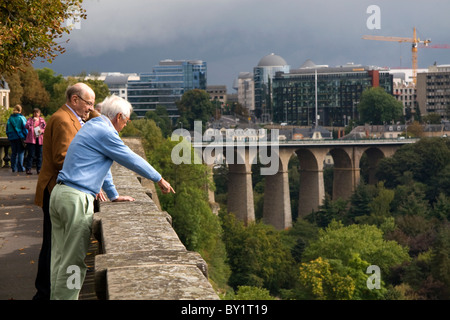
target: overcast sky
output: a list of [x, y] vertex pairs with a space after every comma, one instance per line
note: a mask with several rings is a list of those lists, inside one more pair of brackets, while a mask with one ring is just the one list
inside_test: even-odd
[[[309, 58], [316, 63], [334, 66], [352, 62], [356, 64], [412, 68], [411, 45], [393, 42], [362, 40], [362, 35], [374, 35], [412, 37], [415, 26], [421, 39], [431, 39], [432, 44], [450, 44], [450, 1], [446, 0], [237, 0], [84, 0], [83, 5], [87, 12], [87, 18], [67, 37], [71, 39], [65, 46], [67, 52], [59, 57], [51, 64], [35, 63], [36, 68], [49, 67], [58, 74], [71, 75], [86, 72], [118, 72], [131, 73], [148, 72], [163, 59], [184, 60], [205, 60], [208, 66], [208, 85], [226, 84], [229, 92], [233, 92], [231, 85], [240, 72], [252, 72], [261, 58], [272, 52], [283, 57], [292, 68], [297, 68]], [[450, 65], [450, 49], [439, 49], [426, 48], [419, 49], [418, 60], [419, 68], [425, 68], [434, 63]], [[370, 5], [376, 5], [380, 9], [379, 20], [380, 29], [368, 29], [367, 21], [376, 22], [376, 13], [366, 11]]]

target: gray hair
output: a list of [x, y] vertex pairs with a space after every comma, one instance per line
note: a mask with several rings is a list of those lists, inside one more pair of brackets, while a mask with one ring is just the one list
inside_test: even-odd
[[111, 120], [113, 120], [117, 115], [117, 114], [121, 113], [128, 118], [130, 118], [131, 113], [133, 109], [130, 103], [124, 99], [115, 95], [111, 95], [104, 99], [104, 100], [101, 104], [101, 113], [107, 117]]

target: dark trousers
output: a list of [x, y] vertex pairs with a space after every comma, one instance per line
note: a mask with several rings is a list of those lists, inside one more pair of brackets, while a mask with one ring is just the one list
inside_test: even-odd
[[14, 140], [10, 140], [12, 154], [11, 152], [11, 164], [12, 172], [24, 172], [25, 170], [23, 164], [24, 160], [25, 150], [20, 139], [16, 139]]
[[38, 268], [37, 276], [35, 281], [35, 285], [37, 292], [33, 298], [33, 300], [50, 300], [50, 272], [51, 264], [50, 266], [51, 256], [51, 232], [52, 228], [51, 223], [49, 212], [49, 202], [50, 194], [46, 187], [44, 193], [43, 205], [42, 209], [44, 214], [43, 229], [43, 240], [41, 249], [39, 257]]
[[31, 170], [34, 161], [36, 162], [36, 166], [37, 172], [39, 172], [41, 168], [42, 160], [42, 145], [37, 144], [39, 143], [33, 144], [29, 143], [28, 145], [27, 143], [27, 149], [28, 153], [26, 158], [25, 165], [26, 170]]

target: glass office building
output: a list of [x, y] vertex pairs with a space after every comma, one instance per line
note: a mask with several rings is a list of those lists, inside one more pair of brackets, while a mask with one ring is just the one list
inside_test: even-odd
[[271, 116], [270, 111], [272, 107], [271, 102], [272, 81], [276, 73], [280, 71], [288, 73], [291, 67], [287, 63], [281, 56], [272, 53], [265, 56], [261, 59], [256, 67], [254, 67], [253, 77], [254, 85], [254, 100], [255, 108], [254, 112], [255, 116], [263, 122], [267, 122], [271, 120]]
[[358, 119], [357, 104], [359, 103], [362, 92], [367, 88], [379, 86], [384, 88], [386, 92], [393, 94], [393, 77], [388, 70], [374, 67], [360, 66], [350, 64], [346, 66], [331, 68], [327, 66], [310, 66], [303, 68], [291, 70], [290, 73], [278, 72], [273, 79], [273, 121], [277, 123], [285, 123], [294, 125], [307, 126], [314, 125], [316, 112], [316, 69], [317, 71], [317, 105], [318, 125], [325, 126], [346, 126], [351, 119]]
[[139, 117], [143, 117], [148, 110], [155, 110], [157, 105], [164, 106], [167, 110], [170, 117], [175, 118], [179, 116], [176, 102], [181, 99], [182, 95], [187, 91], [194, 89], [199, 89], [206, 90], [207, 80], [207, 67], [206, 62], [199, 60], [180, 61], [166, 60], [161, 60], [158, 66], [154, 66], [153, 71], [148, 73], [140, 73], [140, 80], [132, 80], [128, 81], [127, 95], [128, 101], [132, 104], [134, 111]]

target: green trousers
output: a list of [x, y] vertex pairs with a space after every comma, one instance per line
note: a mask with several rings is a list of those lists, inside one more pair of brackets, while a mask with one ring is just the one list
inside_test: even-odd
[[77, 300], [86, 274], [86, 265], [84, 261], [89, 247], [93, 216], [93, 205], [94, 197], [90, 195], [65, 185], [57, 184], [54, 188], [51, 193], [49, 209], [52, 226], [51, 261], [51, 300]]

